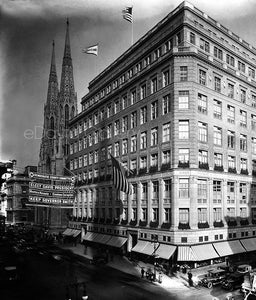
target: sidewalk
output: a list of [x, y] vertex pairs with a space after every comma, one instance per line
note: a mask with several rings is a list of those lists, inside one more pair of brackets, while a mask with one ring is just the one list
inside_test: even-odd
[[[116, 255], [114, 255], [113, 260], [108, 262], [107, 265], [111, 267], [119, 270], [126, 273], [139, 277], [141, 277], [141, 268], [144, 268], [145, 272], [149, 268], [154, 269], [153, 265], [147, 264], [141, 261], [137, 262], [130, 261], [127, 257]], [[156, 284], [166, 289], [175, 290], [185, 290], [189, 289], [188, 282], [185, 273], [183, 278], [178, 276], [174, 276], [170, 277], [165, 274], [161, 273], [162, 279], [162, 283], [156, 282], [151, 283]], [[60, 248], [71, 250], [74, 254], [82, 256], [90, 260], [93, 258], [93, 253], [88, 250], [85, 255], [85, 249], [84, 245], [78, 244], [76, 246], [68, 245], [59, 245]], [[157, 272], [156, 277], [158, 280], [159, 276], [159, 272]]]

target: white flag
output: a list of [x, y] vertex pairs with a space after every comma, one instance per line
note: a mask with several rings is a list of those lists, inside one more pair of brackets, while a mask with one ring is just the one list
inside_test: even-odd
[[93, 45], [86, 48], [82, 50], [83, 53], [95, 55], [97, 56], [98, 54], [98, 44], [94, 45]]

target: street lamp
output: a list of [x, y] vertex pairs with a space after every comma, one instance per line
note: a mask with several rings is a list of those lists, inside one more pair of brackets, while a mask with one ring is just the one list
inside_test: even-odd
[[151, 238], [151, 243], [154, 243], [154, 250], [152, 256], [153, 254], [154, 260], [154, 280], [156, 280], [156, 257], [157, 257], [156, 253], [155, 253], [159, 245], [158, 240], [158, 235], [152, 235]]

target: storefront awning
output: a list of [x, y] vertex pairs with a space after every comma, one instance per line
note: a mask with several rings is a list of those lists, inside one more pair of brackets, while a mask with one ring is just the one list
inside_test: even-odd
[[155, 253], [158, 257], [169, 260], [170, 258], [174, 253], [177, 247], [173, 245], [160, 244], [160, 245], [157, 249]]
[[246, 252], [245, 250], [239, 241], [240, 240], [235, 240], [231, 241], [225, 241], [217, 243], [213, 243], [214, 247], [218, 253], [220, 257], [232, 255], [234, 254]]
[[191, 246], [191, 248], [196, 259], [196, 261], [202, 261], [211, 259], [219, 257], [218, 253], [214, 249], [212, 244], [203, 244], [199, 245]]
[[240, 241], [243, 246], [246, 250], [246, 251], [250, 252], [248, 251], [256, 251], [256, 238], [250, 238], [246, 239], [241, 239]]
[[116, 236], [113, 236], [109, 239], [111, 240], [108, 240], [106, 244], [113, 247], [119, 248], [123, 246], [127, 240], [127, 238], [120, 237]]
[[102, 244], [106, 244], [110, 239], [111, 237], [110, 235], [106, 235], [104, 234], [98, 233], [94, 240], [92, 241], [94, 242]]
[[156, 242], [154, 247], [154, 243], [148, 242], [147, 243], [147, 244], [143, 250], [143, 254], [151, 256], [152, 255], [156, 253], [156, 249], [158, 248], [159, 244], [157, 243]]
[[144, 253], [144, 249], [147, 245], [149, 242], [140, 240], [138, 240], [137, 245], [136, 243], [135, 247], [132, 248], [132, 251], [140, 253]]
[[81, 230], [73, 230], [72, 235], [73, 233], [73, 237], [77, 237], [81, 232]]
[[88, 241], [95, 241], [93, 240], [97, 237], [98, 233], [92, 232], [87, 232], [83, 238], [83, 240]]
[[72, 234], [73, 229], [69, 228], [65, 229], [65, 230], [62, 234], [67, 236], [71, 236]]
[[177, 261], [183, 261], [185, 262], [190, 261], [194, 261], [198, 260], [196, 259], [192, 250], [190, 246], [179, 246], [178, 248], [178, 252]]

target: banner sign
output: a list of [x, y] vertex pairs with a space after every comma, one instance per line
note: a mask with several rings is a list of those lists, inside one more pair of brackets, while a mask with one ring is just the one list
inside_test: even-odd
[[29, 176], [31, 180], [29, 183], [29, 202], [36, 204], [50, 204], [59, 206], [63, 205], [67, 206], [68, 205], [72, 206], [74, 199], [74, 184], [75, 182], [74, 177], [62, 176], [43, 174], [34, 173], [30, 172]]

